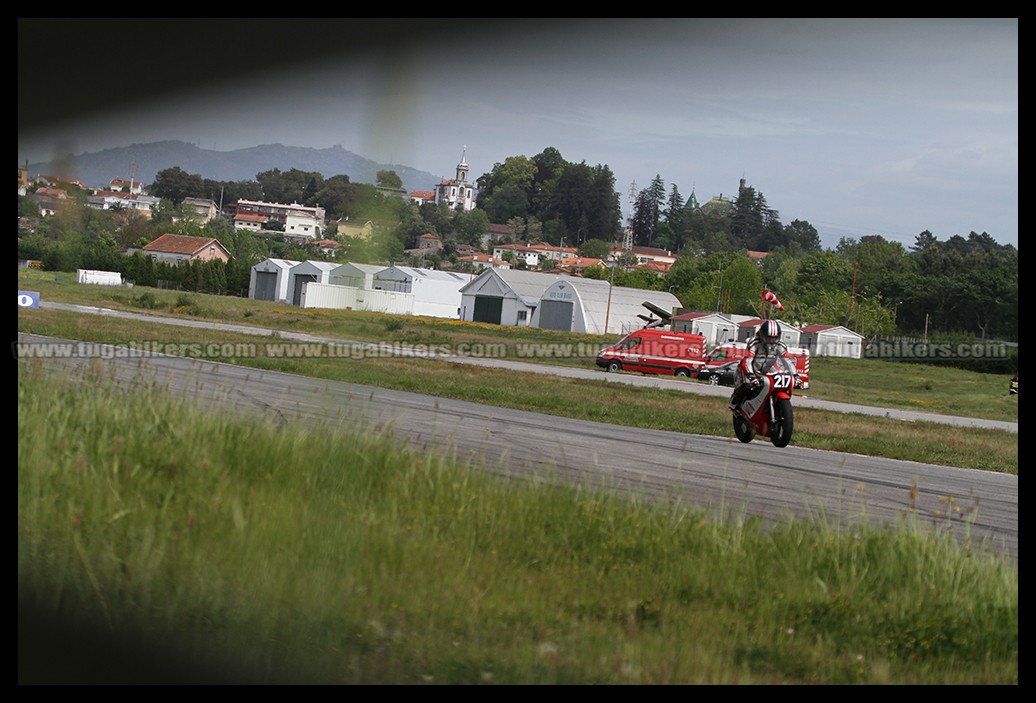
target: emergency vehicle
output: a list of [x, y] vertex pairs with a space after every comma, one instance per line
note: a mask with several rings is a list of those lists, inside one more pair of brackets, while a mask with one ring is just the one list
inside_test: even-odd
[[[748, 344], [743, 342], [727, 342], [719, 345], [705, 355], [705, 365], [710, 366], [717, 366], [733, 360], [739, 360], [749, 355]], [[794, 360], [796, 367], [796, 388], [808, 389], [809, 385], [810, 363], [810, 353], [808, 349], [803, 347], [789, 347], [785, 357]]]
[[624, 371], [690, 377], [705, 365], [706, 338], [702, 335], [681, 333], [655, 328], [643, 328], [628, 335], [614, 345], [604, 348], [597, 354], [596, 365], [610, 372]]

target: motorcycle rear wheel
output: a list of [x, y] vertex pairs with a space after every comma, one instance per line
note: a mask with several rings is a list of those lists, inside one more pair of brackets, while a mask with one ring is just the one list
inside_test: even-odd
[[755, 429], [749, 425], [739, 413], [733, 413], [733, 428], [736, 436], [741, 443], [749, 443], [755, 438]]
[[790, 399], [784, 398], [776, 398], [773, 403], [773, 424], [770, 430], [770, 438], [773, 445], [780, 448], [786, 447], [790, 443], [793, 430], [793, 412]]

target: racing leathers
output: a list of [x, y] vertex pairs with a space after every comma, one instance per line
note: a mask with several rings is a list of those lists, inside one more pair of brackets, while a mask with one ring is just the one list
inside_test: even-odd
[[784, 356], [788, 349], [786, 344], [782, 341], [767, 343], [758, 337], [754, 337], [748, 344], [748, 354], [739, 362], [735, 376], [735, 387], [730, 399], [730, 410], [737, 410], [744, 401], [759, 391], [763, 385], [760, 376], [770, 371], [776, 360]]

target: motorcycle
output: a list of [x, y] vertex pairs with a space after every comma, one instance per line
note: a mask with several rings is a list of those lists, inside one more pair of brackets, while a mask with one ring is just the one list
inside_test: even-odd
[[768, 437], [774, 446], [781, 448], [786, 447], [790, 442], [793, 430], [793, 413], [791, 399], [795, 385], [795, 369], [792, 361], [784, 357], [778, 357], [771, 360], [769, 366], [764, 373], [757, 375], [761, 385], [753, 394], [745, 398], [733, 411], [733, 429], [739, 441], [749, 444], [757, 435]]

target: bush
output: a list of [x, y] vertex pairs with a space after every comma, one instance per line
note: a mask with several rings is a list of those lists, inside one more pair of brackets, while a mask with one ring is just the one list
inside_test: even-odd
[[134, 304], [139, 307], [146, 309], [156, 309], [162, 306], [152, 292], [144, 292], [134, 300]]

